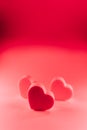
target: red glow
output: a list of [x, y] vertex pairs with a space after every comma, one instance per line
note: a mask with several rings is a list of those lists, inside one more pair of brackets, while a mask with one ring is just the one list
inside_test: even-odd
[[11, 38], [20, 37], [26, 37], [36, 39], [49, 39], [53, 40], [53, 39], [61, 41], [61, 40], [65, 41], [66, 40], [79, 40], [86, 41], [87, 43], [87, 1], [85, 0], [72, 0], [74, 1], [66, 0], [46, 0], [42, 1], [40, 0], [32, 0], [28, 1], [28, 0], [23, 1], [25, 0], [20, 1], [20, 0], [11, 1], [1, 0], [0, 3], [1, 21], [3, 27], [2, 28], [2, 36], [3, 38], [7, 37]]

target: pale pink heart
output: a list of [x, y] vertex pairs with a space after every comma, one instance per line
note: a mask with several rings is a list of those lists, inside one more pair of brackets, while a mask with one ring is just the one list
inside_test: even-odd
[[33, 81], [31, 77], [32, 76], [26, 75], [28, 76], [24, 76], [24, 77], [20, 79], [19, 83], [19, 87], [20, 93], [23, 98], [27, 98], [28, 94], [28, 90]]
[[65, 101], [70, 99], [71, 98], [73, 94], [73, 90], [71, 85], [70, 84], [66, 84], [65, 80], [62, 78], [55, 78], [51, 83], [51, 90], [54, 94], [55, 98], [55, 100], [61, 101]]

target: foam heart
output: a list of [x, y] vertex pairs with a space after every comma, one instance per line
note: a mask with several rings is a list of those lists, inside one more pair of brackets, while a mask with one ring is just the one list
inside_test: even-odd
[[30, 84], [31, 86], [32, 80], [31, 76], [27, 75], [28, 76], [25, 76], [22, 78], [21, 79], [19, 82], [19, 87], [20, 93], [23, 98], [27, 98], [27, 95]]
[[32, 85], [29, 90], [28, 93], [28, 99], [31, 109], [38, 111], [44, 111], [49, 109], [53, 107], [52, 106], [54, 105], [54, 97], [50, 94], [46, 94], [46, 92], [44, 88], [42, 86], [38, 85]]
[[65, 83], [65, 80], [62, 78], [56, 78], [52, 81], [51, 86], [51, 90], [54, 94], [55, 98], [55, 100], [61, 101], [65, 101], [71, 98], [73, 94], [73, 90], [71, 86], [71, 85]]

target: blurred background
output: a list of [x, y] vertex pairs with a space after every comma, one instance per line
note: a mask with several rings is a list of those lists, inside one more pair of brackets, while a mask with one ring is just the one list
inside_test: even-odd
[[[77, 130], [87, 130], [87, 0], [0, 0], [0, 130], [29, 130], [29, 129], [33, 130], [36, 128], [39, 130], [43, 129], [58, 130], [68, 130], [72, 129]], [[67, 83], [71, 84], [73, 88], [74, 96], [73, 94], [72, 102], [67, 102], [63, 104], [58, 104], [54, 109], [52, 113], [39, 114], [35, 114], [33, 111], [29, 111], [27, 103], [24, 103], [20, 96], [19, 87], [19, 83], [20, 79], [25, 75], [31, 75], [33, 79], [44, 84], [47, 89], [49, 89], [52, 79], [56, 77], [63, 77]], [[7, 49], [4, 52], [3, 49]], [[23, 46], [28, 45], [30, 46]]]
[[[85, 0], [72, 0], [74, 1], [66, 0], [43, 0], [45, 1], [39, 0], [21, 0], [23, 1], [17, 0], [1, 0], [0, 3], [0, 42], [2, 45], [3, 41], [5, 41], [9, 39], [11, 40], [16, 39], [21, 39], [26, 38], [34, 40], [38, 39], [40, 40], [61, 41], [76, 41], [75, 45], [75, 47], [77, 43], [79, 47], [80, 42], [78, 41], [81, 41], [83, 45], [83, 43], [87, 43], [87, 1]], [[70, 43], [64, 43], [59, 45], [64, 46], [68, 45], [67, 46], [67, 47], [71, 46]], [[57, 42], [56, 44], [58, 45], [59, 43]], [[72, 43], [74, 46], [74, 42]], [[51, 43], [49, 44], [53, 44], [55, 43]]]
[[[87, 81], [86, 80], [87, 62], [86, 57], [87, 57], [85, 52], [87, 52], [87, 1], [85, 0], [72, 0], [74, 1], [66, 0], [21, 0], [23, 1], [17, 0], [1, 0], [0, 3], [0, 46], [1, 44], [0, 51], [4, 50], [1, 48], [10, 48], [10, 46], [22, 45], [37, 45], [35, 46], [30, 48], [30, 46], [29, 47], [28, 49], [20, 48], [14, 51], [2, 51], [4, 52], [0, 57], [0, 62], [1, 72], [2, 70], [1, 76], [5, 77], [6, 73], [8, 75], [10, 75], [3, 79], [9, 79], [9, 82], [11, 82], [9, 76], [12, 78], [12, 76], [16, 79], [15, 84], [17, 84], [17, 80], [23, 75], [30, 74], [38, 80], [40, 79], [40, 81], [45, 82], [49, 77], [49, 83], [53, 76], [64, 76], [68, 82], [69, 81], [74, 86], [80, 86], [77, 84], [80, 84]], [[68, 48], [68, 52], [67, 50], [63, 50], [63, 48]], [[71, 51], [72, 49], [76, 49], [76, 51]], [[45, 47], [47, 48], [43, 48], [43, 45], [47, 46]], [[36, 46], [40, 44], [40, 47]], [[47, 85], [48, 87], [48, 83], [46, 83]], [[19, 77], [15, 76], [18, 75]], [[53, 47], [54, 45], [55, 49]], [[48, 49], [47, 47], [48, 44]], [[9, 73], [11, 72], [12, 74]], [[14, 80], [13, 83], [14, 85]]]

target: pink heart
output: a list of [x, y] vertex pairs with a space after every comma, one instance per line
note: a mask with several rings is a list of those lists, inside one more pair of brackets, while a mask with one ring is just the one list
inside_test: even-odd
[[54, 99], [52, 95], [51, 94], [47, 94], [43, 88], [39, 85], [34, 85], [31, 87], [30, 88], [28, 92], [28, 99], [31, 109], [38, 111], [44, 111], [49, 109], [52, 108], [53, 104], [54, 106]]
[[21, 79], [19, 82], [19, 87], [20, 93], [23, 98], [27, 98], [27, 96], [28, 90], [32, 82], [32, 80], [31, 76], [27, 75], [28, 76], [25, 76], [22, 78]]
[[65, 83], [65, 80], [62, 78], [57, 78], [53, 80], [51, 84], [51, 90], [54, 94], [55, 98], [55, 100], [61, 101], [65, 101], [71, 98], [73, 94], [73, 90], [71, 86], [71, 85]]

